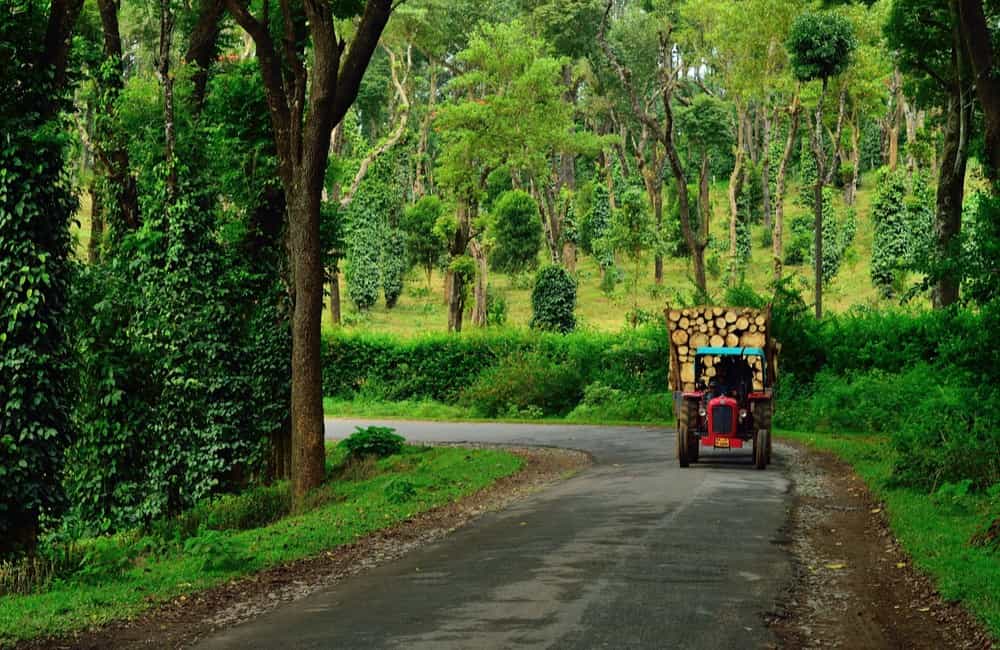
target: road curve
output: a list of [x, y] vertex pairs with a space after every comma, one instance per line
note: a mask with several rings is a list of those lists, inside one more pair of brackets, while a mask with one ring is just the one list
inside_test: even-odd
[[528, 498], [503, 511], [487, 514], [447, 537], [395, 561], [347, 579], [203, 641], [204, 648], [414, 648], [667, 648], [702, 649], [773, 647], [775, 641], [762, 620], [791, 579], [791, 557], [779, 544], [791, 499], [781, 452], [765, 472], [752, 470], [747, 453], [702, 454], [706, 462], [681, 470], [674, 459], [674, 433], [660, 428], [472, 423], [378, 422], [328, 420], [325, 428], [329, 438], [342, 438], [360, 424], [386, 424], [413, 441], [468, 441], [523, 445], [550, 445], [584, 450], [594, 455], [595, 464], [575, 477]]

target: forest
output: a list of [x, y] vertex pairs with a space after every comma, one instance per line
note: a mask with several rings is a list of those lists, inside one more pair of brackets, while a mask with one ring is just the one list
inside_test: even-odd
[[[26, 633], [5, 594], [36, 594], [42, 634], [72, 630], [79, 622], [55, 622], [73, 585], [134, 572], [149, 558], [247, 553], [210, 522], [229, 516], [246, 530], [318, 508], [316, 494], [336, 483], [351, 452], [324, 443], [324, 417], [338, 415], [674, 423], [667, 385], [665, 307], [713, 304], [771, 307], [782, 346], [776, 425], [796, 432], [862, 432], [886, 487], [967, 498], [973, 533], [996, 548], [1000, 524], [1000, 410], [975, 406], [1000, 402], [1000, 65], [1000, 1], [975, 0], [0, 0], [0, 642]], [[987, 598], [978, 614], [1000, 634], [1000, 607]], [[223, 581], [234, 569], [223, 564], [205, 569]]]

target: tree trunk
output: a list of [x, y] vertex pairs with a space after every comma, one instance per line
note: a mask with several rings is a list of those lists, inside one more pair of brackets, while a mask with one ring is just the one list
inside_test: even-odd
[[103, 205], [102, 194], [99, 187], [99, 183], [92, 181], [90, 185], [89, 193], [91, 198], [91, 227], [90, 238], [88, 244], [88, 259], [89, 263], [94, 264], [100, 261], [101, 240], [103, 239], [104, 226]]
[[475, 302], [471, 319], [474, 326], [482, 328], [487, 326], [487, 298], [488, 270], [486, 254], [478, 241], [473, 240], [469, 242], [469, 248], [477, 267], [474, 290], [474, 296]]
[[[449, 271], [446, 281], [446, 289], [448, 293], [448, 332], [461, 332], [464, 314], [466, 294], [465, 279], [462, 274]], [[458, 222], [451, 241], [450, 252], [453, 259], [466, 254], [469, 245], [472, 216], [472, 202], [476, 199], [468, 197], [462, 197], [459, 202], [457, 212]]]
[[823, 106], [828, 85], [828, 79], [824, 78], [821, 93], [817, 103], [811, 140], [813, 152], [816, 159], [817, 176], [814, 186], [814, 277], [815, 314], [817, 319], [822, 318], [823, 268], [823, 241], [822, 237], [823, 207], [823, 192], [826, 176], [826, 158], [823, 146], [822, 124]]
[[746, 140], [746, 132], [748, 127], [747, 112], [741, 102], [737, 104], [737, 141], [734, 152], [735, 162], [729, 181], [728, 193], [730, 217], [729, 222], [729, 236], [730, 240], [729, 253], [731, 260], [735, 263], [737, 255], [737, 239], [738, 199], [742, 188], [743, 170], [743, 159], [745, 154]]
[[562, 263], [568, 272], [572, 274], [576, 272], [577, 252], [577, 247], [575, 243], [568, 241], [564, 241], [562, 248]]
[[299, 505], [307, 492], [320, 485], [325, 477], [324, 425], [322, 399], [322, 370], [320, 354], [323, 283], [320, 242], [320, 196], [294, 184], [289, 197], [289, 235], [295, 299], [292, 326], [292, 389], [291, 402], [292, 424], [292, 472], [295, 501]]
[[416, 199], [423, 197], [428, 192], [428, 188], [431, 183], [431, 166], [428, 154], [430, 127], [432, 123], [437, 93], [437, 65], [432, 60], [429, 64], [430, 70], [430, 82], [427, 113], [421, 123], [416, 157], [416, 168], [414, 178], [413, 192]]
[[888, 165], [891, 170], [895, 170], [898, 164], [899, 144], [899, 132], [902, 113], [903, 94], [902, 87], [902, 76], [899, 70], [895, 69], [893, 76], [891, 95], [893, 107], [889, 115], [888, 122]]
[[774, 281], [780, 281], [782, 273], [783, 239], [783, 218], [785, 194], [785, 183], [788, 165], [792, 155], [799, 125], [800, 117], [800, 108], [798, 88], [796, 89], [790, 110], [790, 124], [781, 160], [780, 160], [776, 178], [775, 200], [774, 205], [775, 211], [773, 229], [772, 243], [774, 270]]
[[192, 101], [194, 113], [198, 114], [202, 109], [206, 93], [209, 72], [217, 56], [218, 40], [220, 32], [221, 18], [224, 11], [224, 0], [200, 0], [199, 7], [199, 17], [194, 29], [190, 36], [188, 48], [184, 57], [185, 61], [195, 66], [195, 71], [192, 76]]
[[858, 180], [860, 176], [860, 124], [857, 107], [852, 111], [851, 136], [851, 147], [850, 160], [852, 167], [852, 171], [851, 176], [845, 187], [845, 203], [849, 206], [853, 206], [855, 202], [858, 184]]
[[770, 190], [771, 138], [771, 127], [770, 116], [767, 110], [762, 109], [763, 113], [763, 137], [761, 163], [761, 172], [763, 215], [763, 225], [766, 230], [770, 230], [772, 226], [772, 210]]
[[117, 101], [123, 88], [123, 54], [118, 17], [118, 6], [116, 0], [97, 0], [104, 36], [104, 54], [106, 65], [102, 66], [99, 82], [104, 100], [102, 108], [103, 115], [97, 120], [100, 127], [96, 129], [95, 146], [108, 182], [110, 195], [105, 198], [109, 217], [107, 225], [111, 227], [120, 227], [127, 231], [137, 230], [141, 223], [136, 182], [131, 172], [129, 155], [120, 131], [114, 121], [117, 111]]
[[956, 37], [953, 52], [954, 65], [958, 73], [950, 89], [939, 170], [934, 229], [938, 256], [945, 261], [946, 272], [940, 275], [932, 293], [932, 302], [935, 308], [943, 308], [955, 303], [959, 299], [960, 279], [954, 261], [960, 252], [956, 249], [959, 242], [970, 130], [972, 126], [973, 103], [965, 98], [967, 84], [973, 83], [967, 78], [968, 66], [963, 50], [960, 37]]
[[330, 314], [332, 324], [336, 326], [342, 324], [342, 310], [339, 273], [339, 268], [334, 267], [330, 275], [329, 289], [330, 295]]
[[[652, 184], [652, 190], [650, 197], [653, 210], [656, 230], [658, 235], [662, 232], [663, 210], [662, 185], [662, 168], [658, 165], [660, 172], [656, 179]], [[657, 250], [654, 259], [654, 280], [656, 285], [662, 285], [664, 272], [664, 262], [662, 253]]]
[[160, 39], [157, 66], [157, 75], [163, 90], [164, 108], [165, 163], [167, 170], [166, 184], [168, 201], [171, 205], [177, 200], [178, 186], [178, 178], [175, 158], [176, 142], [174, 95], [174, 84], [170, 69], [170, 62], [172, 42], [174, 27], [174, 19], [171, 7], [171, 0], [160, 0]]
[[995, 186], [991, 189], [995, 193], [1000, 192], [996, 182], [1000, 180], [1000, 76], [996, 69], [990, 28], [985, 17], [982, 0], [958, 0], [957, 4], [961, 37], [964, 42], [974, 75], [973, 79], [977, 96], [982, 107], [985, 126], [985, 151], [987, 156], [986, 173]]

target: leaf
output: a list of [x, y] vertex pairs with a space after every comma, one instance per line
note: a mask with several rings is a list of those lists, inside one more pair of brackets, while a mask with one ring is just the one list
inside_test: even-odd
[[844, 569], [848, 565], [841, 563], [832, 563], [825, 565], [825, 568], [832, 570], [840, 570]]

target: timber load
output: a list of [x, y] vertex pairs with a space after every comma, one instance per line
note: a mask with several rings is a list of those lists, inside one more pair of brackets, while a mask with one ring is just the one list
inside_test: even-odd
[[771, 326], [771, 306], [763, 309], [740, 307], [703, 306], [687, 308], [666, 308], [665, 313], [670, 343], [670, 361], [669, 378], [671, 389], [675, 391], [692, 392], [703, 381], [706, 385], [715, 372], [713, 366], [717, 359], [711, 355], [705, 355], [698, 369], [701, 376], [696, 376], [695, 358], [698, 348], [759, 348], [765, 352], [765, 363], [758, 357], [748, 358], [754, 373], [753, 390], [764, 390], [765, 386], [773, 386], [776, 375], [777, 347], [770, 336]]

